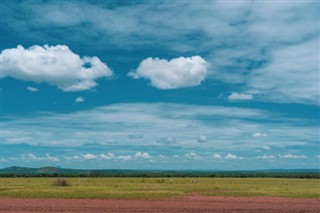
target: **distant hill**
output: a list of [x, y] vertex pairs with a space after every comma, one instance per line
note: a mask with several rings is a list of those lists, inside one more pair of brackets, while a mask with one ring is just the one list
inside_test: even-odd
[[69, 174], [84, 173], [88, 173], [91, 171], [89, 170], [70, 169], [61, 168], [57, 167], [47, 167], [35, 168], [31, 168], [14, 166], [12, 167], [5, 168], [0, 170], [0, 174], [6, 174], [4, 173], [11, 174], [44, 174], [42, 173], [49, 174]]
[[3, 177], [70, 177], [276, 177], [299, 178], [320, 178], [320, 170], [314, 169], [307, 169], [285, 170], [280, 169], [274, 170], [262, 170], [240, 171], [202, 171], [180, 170], [172, 171], [174, 170], [118, 170], [114, 169], [98, 170], [72, 169], [63, 168], [57, 167], [48, 167], [34, 168], [20, 167], [14, 166], [6, 168], [0, 170], [0, 176]]

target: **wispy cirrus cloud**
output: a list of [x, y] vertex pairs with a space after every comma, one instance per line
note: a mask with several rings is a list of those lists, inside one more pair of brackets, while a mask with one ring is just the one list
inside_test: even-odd
[[263, 151], [264, 150], [269, 150], [267, 151], [271, 150], [270, 146], [267, 146], [266, 145], [262, 146]]
[[267, 137], [268, 135], [269, 134], [258, 132], [254, 133], [253, 132], [252, 137], [258, 138], [261, 137]]
[[[317, 3], [310, 1], [289, 2], [243, 1], [235, 3], [214, 1], [206, 2], [201, 1], [193, 2], [179, 1], [156, 3], [158, 2], [144, 2], [124, 4], [119, 4], [115, 2], [44, 2], [40, 4], [32, 4], [26, 1], [15, 3], [6, 2], [3, 7], [4, 18], [3, 28], [18, 35], [24, 35], [28, 32], [28, 38], [35, 40], [45, 39], [57, 43], [57, 32], [63, 32], [63, 39], [75, 43], [94, 40], [96, 44], [93, 48], [89, 44], [82, 47], [88, 50], [94, 48], [101, 52], [106, 51], [96, 47], [111, 47], [122, 50], [151, 49], [160, 52], [168, 52], [175, 57], [183, 55], [201, 55], [203, 59], [212, 65], [208, 72], [206, 80], [217, 80], [233, 86], [246, 93], [254, 95], [256, 101], [262, 101], [286, 103], [298, 103], [319, 105], [319, 95], [318, 54], [319, 30], [317, 26], [318, 14]], [[156, 81], [154, 75], [149, 72], [141, 72], [139, 77], [150, 79], [152, 85], [161, 88], [175, 88], [190, 85], [166, 80], [168, 82]], [[16, 13], [26, 15], [25, 19], [17, 18]], [[56, 29], [49, 31], [34, 30], [47, 28]], [[147, 55], [149, 51], [143, 57], [160, 57], [156, 55]], [[101, 34], [110, 39], [100, 39]], [[87, 30], [83, 33], [83, 24]], [[199, 80], [191, 85], [198, 84]]]
[[[319, 136], [317, 132], [319, 127], [315, 124], [302, 127], [296, 125], [297, 120], [290, 121], [283, 115], [255, 109], [214, 106], [203, 106], [179, 104], [157, 103], [141, 103], [139, 104], [118, 104], [66, 114], [36, 114], [31, 116], [5, 118], [2, 124], [3, 144], [8, 145], [25, 143], [34, 146], [59, 147], [71, 148], [78, 150], [78, 154], [82, 159], [85, 153], [87, 144], [96, 144], [92, 147], [109, 147], [107, 153], [117, 153], [116, 157], [106, 154], [102, 155], [93, 153], [98, 158], [119, 158], [124, 155], [127, 160], [129, 155], [133, 158], [137, 152], [147, 153], [151, 156], [196, 153], [202, 156], [211, 156], [213, 152], [219, 153], [221, 157], [230, 154], [228, 158], [235, 156], [247, 156], [251, 152], [257, 150], [270, 152], [271, 148], [274, 155], [286, 153], [293, 149], [299, 155], [305, 155], [304, 151], [312, 154], [317, 149]], [[261, 133], [268, 131], [268, 137], [252, 137], [252, 132]], [[120, 153], [123, 149], [128, 150], [130, 153]], [[70, 156], [75, 156], [74, 152]], [[303, 149], [298, 148], [303, 146]]]
[[[201, 1], [193, 2], [178, 1], [157, 3], [158, 2], [144, 2], [124, 4], [120, 4], [113, 2], [100, 3], [96, 2], [46, 2], [39, 4], [31, 4], [25, 0], [18, 3], [6, 2], [3, 7], [4, 18], [3, 28], [18, 35], [24, 35], [28, 32], [28, 38], [39, 40], [44, 39], [56, 42], [57, 38], [57, 32], [63, 32], [63, 40], [78, 43], [94, 40], [96, 44], [93, 48], [111, 46], [120, 50], [150, 49], [162, 52], [170, 52], [174, 56], [196, 54], [200, 55], [213, 66], [208, 70], [207, 80], [218, 80], [224, 83], [238, 87], [245, 93], [253, 94], [256, 101], [263, 101], [287, 103], [298, 103], [319, 105], [319, 91], [318, 58], [319, 28], [317, 28], [318, 12], [317, 2], [273, 2], [259, 1], [223, 2], [215, 1], [205, 2]], [[153, 86], [160, 88], [173, 88], [182, 87], [191, 83], [185, 84], [170, 81], [166, 82], [156, 81], [156, 77], [148, 72], [141, 72], [138, 76], [150, 79]], [[91, 81], [83, 87], [91, 88], [95, 82]], [[33, 30], [46, 28], [57, 29], [50, 31]], [[17, 18], [17, 14], [26, 15], [25, 19]], [[57, 85], [67, 90], [68, 85]], [[83, 33], [83, 25], [86, 25], [87, 32]], [[99, 39], [101, 34], [105, 35], [106, 39]], [[87, 45], [82, 47], [90, 50], [91, 46]], [[191, 85], [197, 84], [199, 80]]]

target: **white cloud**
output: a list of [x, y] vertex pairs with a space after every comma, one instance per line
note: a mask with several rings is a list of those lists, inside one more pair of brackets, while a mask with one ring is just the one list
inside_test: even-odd
[[45, 159], [49, 161], [60, 161], [59, 158], [58, 158], [54, 156], [50, 156], [50, 155], [46, 153], [45, 155]]
[[253, 132], [252, 137], [265, 137], [269, 136], [265, 133], [257, 132], [255, 133], [254, 134]]
[[214, 154], [213, 153], [212, 158], [217, 159], [222, 159], [221, 155], [219, 154]]
[[208, 141], [207, 137], [204, 135], [198, 135], [197, 140], [199, 143], [203, 143]]
[[253, 99], [253, 95], [252, 94], [240, 93], [233, 92], [233, 93], [228, 96], [228, 99], [233, 101], [240, 100], [238, 101], [247, 100], [251, 100]]
[[279, 155], [280, 158], [297, 159], [304, 159], [308, 157], [304, 155], [297, 155], [291, 154], [288, 154], [284, 155]]
[[23, 154], [19, 157], [23, 160], [30, 161], [51, 161], [56, 162], [61, 160], [57, 157], [52, 156], [47, 153], [46, 153], [44, 157], [38, 157], [35, 155], [31, 153], [26, 153], [24, 154]]
[[258, 159], [273, 159], [276, 157], [272, 155], [264, 155], [262, 156], [257, 156]]
[[85, 101], [85, 98], [81, 96], [80, 96], [76, 98], [75, 101], [77, 103], [81, 103]]
[[27, 89], [28, 90], [32, 92], [38, 92], [39, 90], [39, 89], [34, 87], [28, 86]]
[[240, 157], [239, 157], [235, 155], [229, 153], [229, 155], [228, 153], [225, 157], [225, 159], [238, 160], [239, 159], [240, 160], [244, 158]]
[[[112, 45], [123, 50], [140, 48], [156, 52], [160, 50], [164, 53], [176, 53], [183, 55], [195, 53], [204, 57], [214, 67], [208, 72], [206, 80], [218, 80], [232, 86], [240, 86], [239, 90], [253, 95], [255, 100], [262, 101], [315, 104], [319, 104], [320, 96], [318, 84], [319, 80], [318, 69], [319, 36], [318, 21], [318, 6], [316, 1], [295, 1], [290, 3], [283, 1], [236, 1], [175, 1], [158, 3], [153, 1], [139, 4], [111, 6], [107, 4], [103, 7], [97, 4], [86, 2], [79, 4], [73, 1], [60, 2], [51, 1], [41, 4], [29, 4], [23, 3], [6, 8], [2, 25], [13, 33], [22, 35], [27, 32], [29, 37], [35, 39], [42, 37], [56, 38], [56, 31], [40, 31], [48, 26], [57, 29], [71, 28], [73, 33], [66, 32], [63, 39], [81, 43], [97, 38], [97, 35], [104, 35], [111, 39], [96, 39], [94, 49], [101, 48]], [[28, 11], [33, 14], [25, 19], [13, 15], [18, 9]], [[83, 34], [83, 23], [87, 23], [88, 30]]]
[[[109, 147], [114, 148], [113, 152], [131, 147], [136, 151], [150, 152], [149, 149], [166, 150], [163, 154], [169, 155], [168, 150], [173, 150], [171, 146], [175, 146], [174, 151], [178, 153], [188, 153], [190, 149], [204, 156], [203, 152], [209, 152], [213, 150], [218, 153], [243, 153], [249, 150], [262, 150], [262, 145], [268, 145], [274, 150], [285, 149], [291, 146], [302, 146], [311, 151], [317, 149], [319, 140], [318, 125], [311, 123], [303, 128], [296, 124], [300, 122], [309, 123], [309, 120], [296, 119], [292, 120], [285, 116], [262, 110], [232, 107], [202, 106], [183, 104], [159, 103], [141, 103], [129, 104], [115, 104], [88, 110], [83, 110], [71, 113], [60, 113], [36, 114], [13, 117], [4, 117], [2, 125], [2, 144], [19, 144], [23, 143], [36, 146], [38, 145], [54, 147], [78, 147], [90, 142]], [[252, 133], [267, 129], [269, 136], [264, 138], [263, 144], [251, 137]], [[195, 139], [196, 135], [204, 135], [213, 142], [200, 143]], [[129, 138], [129, 134], [143, 135], [143, 138], [134, 140]], [[196, 124], [197, 128], [186, 128], [185, 124]], [[207, 157], [212, 153], [206, 153]], [[276, 118], [279, 123], [274, 122]], [[169, 153], [172, 155], [177, 153]]]
[[191, 87], [200, 85], [202, 81], [204, 81], [207, 73], [209, 65], [204, 59], [199, 56], [194, 56], [190, 57], [183, 57], [175, 58], [169, 61], [164, 59], [154, 58], [148, 58], [142, 61], [136, 71], [134, 71], [127, 74], [135, 79], [143, 78], [147, 79], [151, 81], [151, 85], [159, 89], [174, 89], [186, 87]]
[[202, 159], [200, 158], [202, 157], [197, 154], [193, 152], [192, 152], [185, 154], [185, 157], [189, 159], [197, 160]]
[[319, 38], [297, 44], [278, 48], [273, 50], [272, 57], [269, 63], [265, 66], [252, 72], [248, 78], [248, 90], [256, 94], [259, 98], [267, 101], [282, 102], [292, 102], [319, 105], [320, 103], [320, 93], [319, 84], [320, 80], [319, 71], [319, 46], [318, 48]]
[[0, 163], [5, 163], [9, 161], [3, 158], [1, 158], [0, 161]]
[[82, 159], [82, 157], [78, 155], [75, 155], [71, 156], [65, 156], [64, 158], [67, 160], [77, 160]]
[[[120, 155], [118, 156], [113, 153], [110, 152], [106, 154], [102, 153], [98, 155], [96, 155], [89, 153], [81, 155], [82, 156], [76, 155], [70, 156], [66, 156], [65, 159], [70, 160], [130, 160], [133, 158], [129, 155]], [[139, 153], [142, 155], [136, 157], [137, 159], [140, 158], [140, 159], [143, 158], [148, 159], [148, 153]], [[150, 158], [152, 157], [150, 156], [149, 156]]]
[[262, 146], [262, 149], [265, 150], [271, 150], [270, 146]]
[[21, 155], [21, 159], [25, 160], [26, 159], [39, 160], [41, 159], [35, 156], [35, 155], [31, 153], [26, 153], [28, 154], [23, 154]]
[[87, 153], [88, 154], [84, 154], [82, 155], [85, 160], [92, 160], [97, 159], [97, 156], [93, 154]]
[[106, 160], [116, 159], [115, 158], [117, 157], [112, 153], [109, 153], [105, 154], [100, 154], [101, 159]]
[[122, 160], [130, 160], [133, 158], [129, 155], [120, 155], [122, 156], [118, 156], [117, 159]]
[[135, 154], [135, 158], [138, 159], [151, 159], [152, 158], [148, 153], [144, 152], [138, 152]]
[[320, 159], [320, 155], [315, 155], [315, 157]]
[[36, 45], [26, 49], [19, 44], [17, 48], [5, 49], [1, 52], [1, 58], [0, 62], [2, 69], [0, 78], [10, 77], [25, 81], [33, 81], [38, 83], [45, 82], [58, 87], [65, 91], [78, 91], [90, 89], [97, 85], [96, 79], [103, 77], [112, 77], [112, 72], [107, 65], [100, 61], [100, 59], [96, 57], [84, 57], [82, 58], [78, 55], [74, 53], [65, 45], [49, 46], [48, 45], [40, 46]]

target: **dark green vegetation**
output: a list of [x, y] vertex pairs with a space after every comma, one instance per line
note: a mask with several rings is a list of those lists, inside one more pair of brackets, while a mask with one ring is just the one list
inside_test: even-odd
[[69, 169], [54, 167], [31, 168], [19, 167], [11, 167], [0, 170], [0, 177], [143, 177], [147, 178], [156, 177], [239, 177], [243, 178], [252, 177], [294, 178], [320, 178], [320, 170], [269, 170], [247, 171], [185, 171], [155, 170], [91, 170]]
[[64, 187], [53, 185], [58, 178], [1, 178], [0, 191], [1, 197], [38, 198], [156, 198], [178, 196], [198, 195], [209, 196], [279, 196], [283, 197], [316, 198], [320, 197], [319, 191], [320, 179], [313, 179], [257, 178], [191, 178], [186, 178], [64, 178], [69, 185]]
[[70, 186], [70, 184], [66, 179], [62, 179], [58, 178], [60, 179], [55, 180], [53, 184], [53, 186], [58, 186], [65, 187]]

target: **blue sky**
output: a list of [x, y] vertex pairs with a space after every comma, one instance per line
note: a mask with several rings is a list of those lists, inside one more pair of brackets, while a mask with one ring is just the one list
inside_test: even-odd
[[319, 3], [315, 1], [298, 2], [290, 1], [127, 1], [15, 1], [2, 0], [1, 8], [1, 167], [16, 166], [59, 166], [71, 168], [126, 169], [218, 169], [223, 170], [320, 168], [320, 129], [319, 22]]

